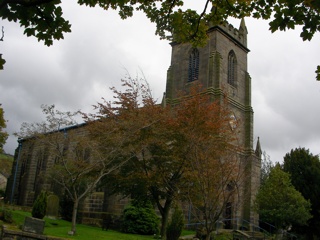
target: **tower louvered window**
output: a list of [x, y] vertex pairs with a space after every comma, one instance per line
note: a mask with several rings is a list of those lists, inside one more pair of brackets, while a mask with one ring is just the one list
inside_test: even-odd
[[191, 53], [189, 57], [189, 61], [188, 78], [188, 82], [190, 82], [194, 81], [198, 79], [199, 71], [199, 53], [198, 49], [194, 48]]
[[236, 56], [234, 52], [234, 51], [231, 50], [229, 53], [228, 60], [228, 83], [233, 86], [236, 86], [236, 81], [237, 63]]

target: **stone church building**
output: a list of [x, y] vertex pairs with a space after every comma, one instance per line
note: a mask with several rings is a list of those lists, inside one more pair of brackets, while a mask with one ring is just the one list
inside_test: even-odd
[[[253, 225], [258, 225], [258, 216], [253, 210], [253, 201], [259, 187], [261, 162], [261, 150], [259, 140], [254, 150], [253, 143], [253, 111], [251, 103], [251, 79], [247, 70], [248, 66], [247, 57], [249, 50], [247, 46], [247, 29], [243, 19], [238, 30], [231, 25], [226, 23], [222, 25], [209, 27], [207, 44], [203, 47], [195, 48], [188, 44], [171, 43], [172, 49], [171, 65], [168, 70], [167, 75], [166, 91], [164, 95], [163, 104], [170, 104], [175, 103], [178, 97], [178, 91], [185, 91], [189, 85], [195, 82], [199, 83], [205, 88], [205, 92], [215, 99], [223, 98], [223, 92], [227, 92], [227, 98], [232, 114], [233, 121], [241, 120], [241, 124], [235, 124], [231, 126], [239, 128], [239, 146], [244, 150], [240, 153], [243, 164], [243, 170], [246, 178], [244, 186], [240, 189], [241, 202], [239, 207], [235, 208], [230, 204], [222, 217], [232, 219], [232, 226], [239, 225], [237, 221], [242, 220]], [[6, 195], [7, 201], [20, 205], [31, 206], [41, 189], [50, 189], [50, 186], [44, 186], [39, 177], [39, 172], [45, 172], [48, 166], [52, 165], [55, 161], [44, 151], [40, 151], [38, 146], [27, 139], [21, 139], [17, 148], [11, 176], [8, 181]], [[116, 196], [109, 197], [102, 191], [91, 194], [84, 202], [81, 210], [82, 214], [82, 222], [97, 223], [101, 212], [112, 212], [119, 215], [129, 200]], [[72, 131], [82, 135], [83, 125], [65, 128], [64, 131]]]

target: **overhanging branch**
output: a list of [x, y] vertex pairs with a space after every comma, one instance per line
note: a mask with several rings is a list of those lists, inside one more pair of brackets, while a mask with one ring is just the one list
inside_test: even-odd
[[198, 19], [197, 24], [196, 30], [192, 36], [193, 39], [197, 34], [199, 29], [199, 28], [201, 20], [205, 14], [209, 3], [210, 1], [211, 0], [207, 0], [204, 8], [202, 13], [200, 15]]
[[0, 41], [3, 41], [4, 37], [4, 27], [2, 25], [2, 35], [0, 39]]
[[6, 6], [5, 5], [9, 4], [12, 5], [12, 4], [21, 5], [26, 7], [30, 7], [39, 5], [49, 3], [55, 1], [53, 0], [35, 0], [31, 1], [25, 0], [5, 0], [2, 2], [0, 2], [0, 9], [1, 9]]

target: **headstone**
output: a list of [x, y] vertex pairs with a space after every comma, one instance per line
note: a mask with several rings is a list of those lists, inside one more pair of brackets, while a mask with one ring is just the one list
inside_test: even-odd
[[59, 197], [56, 195], [52, 195], [54, 194], [47, 196], [47, 207], [46, 214], [49, 218], [53, 218], [54, 219], [58, 218], [59, 214]]
[[46, 222], [42, 219], [39, 219], [31, 217], [25, 217], [25, 220], [22, 231], [29, 232], [37, 234], [43, 234], [45, 223]]

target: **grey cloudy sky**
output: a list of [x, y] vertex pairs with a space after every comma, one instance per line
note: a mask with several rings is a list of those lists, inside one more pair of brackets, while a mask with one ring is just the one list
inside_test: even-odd
[[[72, 33], [66, 34], [64, 40], [54, 42], [54, 46], [46, 47], [34, 38], [23, 35], [23, 29], [17, 24], [4, 21], [0, 22], [5, 28], [4, 42], [0, 42], [0, 52], [6, 60], [5, 69], [0, 72], [0, 101], [5, 112], [5, 117], [8, 121], [7, 130], [10, 135], [19, 130], [22, 122], [36, 122], [42, 120], [41, 104], [55, 104], [59, 110], [82, 110], [88, 112], [92, 110], [92, 106], [103, 97], [110, 98], [109, 86], [120, 86], [120, 79], [126, 75], [127, 71], [133, 76], [144, 74], [153, 90], [154, 96], [160, 100], [165, 89], [166, 79], [166, 72], [170, 64], [171, 48], [168, 41], [161, 40], [154, 35], [155, 27], [142, 13], [135, 14], [133, 18], [123, 20], [113, 11], [106, 12], [98, 8], [89, 8], [69, 2], [63, 5], [65, 17], [72, 23]], [[316, 34], [311, 42], [302, 42], [299, 29], [293, 31], [270, 33], [267, 22], [250, 19], [246, 19], [248, 31], [248, 46], [251, 51], [248, 56], [249, 64], [249, 72], [252, 78], [252, 102], [254, 110], [254, 132], [255, 140], [260, 137], [262, 147], [270, 156], [272, 161], [282, 161], [284, 155], [294, 147], [307, 147], [314, 154], [320, 154], [320, 82], [315, 81], [315, 69], [320, 63], [320, 34]], [[5, 147], [5, 152], [12, 153], [17, 146], [16, 137], [10, 136]], [[230, 21], [236, 28], [241, 23], [238, 19]]]

